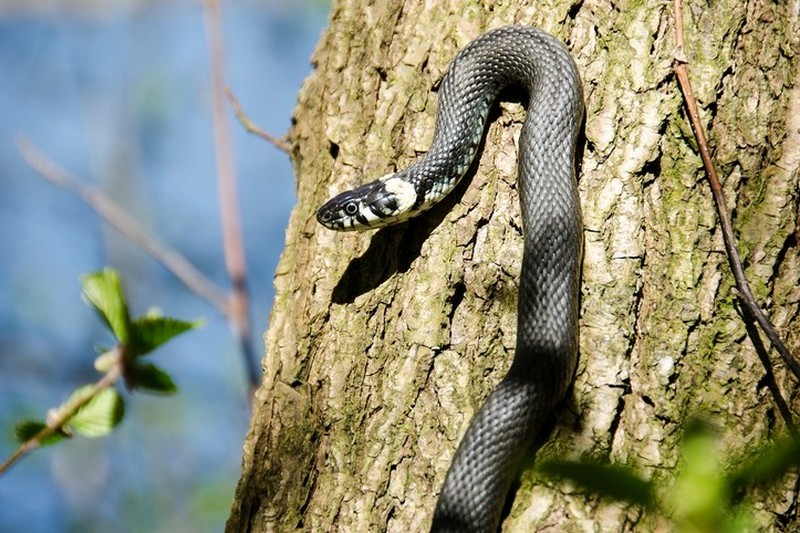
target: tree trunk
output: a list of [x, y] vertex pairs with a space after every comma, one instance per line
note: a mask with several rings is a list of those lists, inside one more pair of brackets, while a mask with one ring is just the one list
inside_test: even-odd
[[[516, 144], [525, 112], [518, 98], [495, 107], [479, 160], [445, 205], [403, 225], [374, 232], [341, 234], [325, 230], [315, 222], [315, 208], [332, 195], [406, 166], [425, 153], [433, 137], [438, 84], [457, 50], [486, 30], [512, 23], [532, 24], [566, 41], [582, 73], [586, 103], [585, 141], [579, 176], [585, 230], [580, 361], [575, 383], [535, 459], [595, 456], [631, 465], [645, 477], [666, 482], [676, 474], [683, 423], [695, 414], [707, 417], [718, 428], [721, 448], [740, 458], [787, 430], [774, 390], [779, 389], [796, 413], [798, 387], [772, 350], [776, 386], [771, 385], [740, 312], [711, 196], [671, 66], [675, 42], [671, 2], [554, 0], [537, 9], [516, 1], [431, 2], [392, 0], [334, 0], [329, 25], [313, 57], [315, 69], [302, 88], [290, 137], [299, 199], [286, 232], [286, 246], [275, 277], [276, 297], [266, 338], [264, 374], [244, 452], [243, 469], [228, 525], [228, 531], [421, 531], [427, 528], [451, 457], [474, 412], [505, 373], [514, 355], [517, 285], [522, 243], [516, 185]], [[797, 223], [800, 174], [800, 2], [718, 0], [711, 5], [695, 0], [684, 7], [690, 72], [733, 215], [740, 248], [755, 293], [793, 353], [800, 353], [800, 260]], [[541, 480], [530, 467], [523, 474], [503, 530], [649, 531], [659, 526], [657, 519], [633, 507], [603, 502], [564, 484]], [[766, 528], [794, 519], [796, 472], [773, 487], [750, 493], [759, 525]]]

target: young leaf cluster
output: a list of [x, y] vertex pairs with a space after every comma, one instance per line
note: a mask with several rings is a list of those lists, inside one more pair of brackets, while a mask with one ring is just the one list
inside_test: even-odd
[[[110, 269], [86, 275], [82, 279], [82, 296], [94, 309], [116, 339], [120, 353], [119, 362], [122, 367], [122, 375], [129, 389], [143, 389], [153, 393], [170, 394], [177, 392], [177, 388], [169, 375], [154, 364], [142, 362], [142, 358], [174, 337], [188, 330], [199, 326], [200, 322], [187, 322], [163, 316], [153, 310], [142, 316], [132, 320], [129, 315], [119, 276], [116, 272]], [[94, 366], [100, 371], [114, 361], [114, 356], [106, 352], [97, 359]]]
[[176, 336], [201, 325], [200, 321], [188, 322], [162, 316], [155, 310], [136, 318], [130, 317], [120, 278], [116, 271], [108, 268], [81, 277], [83, 299], [93, 308], [114, 338], [115, 345], [102, 351], [93, 364], [102, 375], [96, 382], [77, 388], [65, 402], [49, 411], [45, 420], [32, 419], [23, 420], [17, 425], [15, 435], [20, 447], [0, 466], [0, 475], [19, 459], [34, 449], [55, 443], [74, 434], [94, 438], [107, 435], [122, 421], [125, 410], [124, 400], [114, 385], [121, 376], [129, 391], [138, 390], [151, 393], [169, 395], [177, 392], [177, 387], [169, 374], [146, 358], [150, 353]]

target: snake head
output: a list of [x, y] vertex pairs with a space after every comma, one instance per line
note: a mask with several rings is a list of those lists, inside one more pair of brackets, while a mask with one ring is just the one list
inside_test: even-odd
[[413, 209], [417, 200], [417, 194], [413, 185], [396, 174], [390, 174], [377, 180], [340, 194], [331, 199], [317, 210], [317, 221], [327, 228], [338, 231], [346, 231], [372, 229], [397, 223], [413, 215]]

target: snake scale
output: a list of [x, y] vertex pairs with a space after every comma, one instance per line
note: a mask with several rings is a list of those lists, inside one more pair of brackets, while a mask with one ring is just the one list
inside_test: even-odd
[[580, 78], [574, 62], [565, 46], [551, 35], [531, 27], [515, 25], [489, 31], [468, 44], [451, 63], [440, 87], [436, 129], [429, 153], [409, 167], [334, 197], [317, 210], [317, 220], [325, 227], [339, 231], [370, 229], [399, 222], [420, 214], [448, 194], [467, 171], [477, 153], [491, 107], [502, 88], [518, 85], [528, 91], [529, 103], [519, 142], [518, 180], [524, 235], [524, 249], [519, 284], [516, 354], [507, 375], [492, 392], [469, 425], [450, 466], [434, 514], [431, 531], [496, 531], [507, 494], [522, 459], [542, 425], [571, 384], [577, 361], [580, 269], [582, 257], [582, 227], [575, 168], [576, 143], [584, 112]]

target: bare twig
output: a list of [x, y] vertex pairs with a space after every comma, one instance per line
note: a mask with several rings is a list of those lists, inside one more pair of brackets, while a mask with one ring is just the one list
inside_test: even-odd
[[258, 371], [255, 364], [255, 355], [251, 342], [251, 328], [249, 316], [249, 299], [247, 287], [247, 271], [239, 213], [236, 179], [236, 173], [228, 124], [225, 113], [224, 92], [224, 45], [221, 10], [219, 0], [204, 0], [204, 15], [209, 52], [212, 87], [212, 103], [218, 186], [221, 210], [225, 264], [233, 286], [233, 292], [230, 299], [230, 319], [244, 358], [251, 392], [255, 391], [260, 381]]
[[226, 86], [224, 90], [237, 118], [245, 130], [263, 139], [285, 153], [290, 153], [290, 147], [289, 143], [282, 139], [268, 133], [259, 127], [244, 113], [238, 100], [233, 93], [230, 88]]
[[792, 412], [782, 394], [775, 378], [772, 363], [768, 356], [768, 352], [763, 343], [758, 329], [754, 323], [750, 315], [745, 315], [744, 320], [746, 328], [759, 358], [765, 371], [763, 382], [771, 392], [776, 406], [788, 429], [795, 437], [799, 436], [793, 418]]
[[225, 314], [230, 314], [227, 295], [199, 271], [183, 256], [148, 234], [140, 224], [107, 196], [96, 188], [83, 184], [75, 177], [59, 166], [24, 138], [18, 136], [17, 143], [19, 151], [29, 166], [41, 176], [55, 185], [68, 191], [89, 205], [113, 227], [130, 239], [171, 272], [191, 290]]
[[738, 253], [729, 213], [724, 194], [710, 152], [689, 78], [684, 48], [683, 31], [682, 0], [674, 0], [676, 42], [675, 71], [689, 114], [691, 125], [697, 140], [701, 156], [709, 181], [720, 221], [724, 242], [730, 265], [736, 281], [739, 297], [747, 313], [757, 322], [796, 378], [800, 379], [800, 365], [789, 352], [760, 308], [752, 292], [745, 276], [744, 269]]

